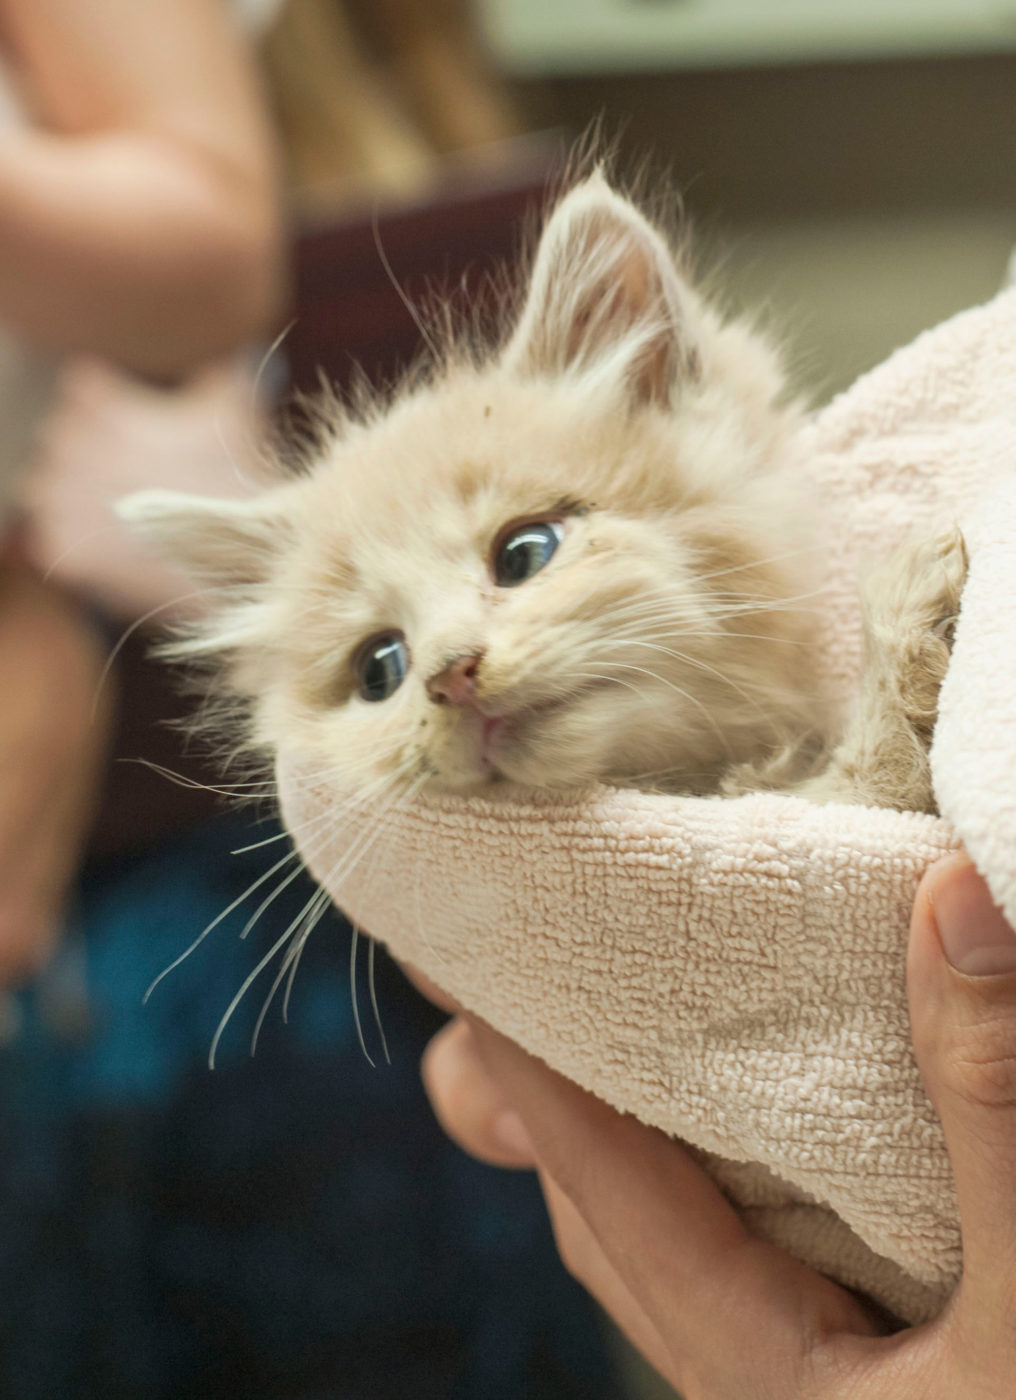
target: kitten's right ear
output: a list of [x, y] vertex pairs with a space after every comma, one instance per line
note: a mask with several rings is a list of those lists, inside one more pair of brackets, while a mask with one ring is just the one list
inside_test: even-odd
[[695, 317], [695, 297], [679, 276], [670, 248], [651, 224], [597, 174], [572, 190], [554, 210], [541, 236], [525, 306], [517, 329], [506, 350], [504, 364], [521, 374], [555, 376], [578, 374], [598, 377], [606, 388], [620, 388], [633, 403], [667, 405], [680, 381], [697, 376], [700, 358], [691, 322]]
[[149, 490], [126, 497], [116, 504], [116, 513], [142, 539], [152, 545], [160, 555], [199, 582], [222, 585], [255, 583], [267, 577], [276, 558], [293, 531], [286, 505], [287, 489], [283, 487], [248, 500], [222, 500], [163, 490]]

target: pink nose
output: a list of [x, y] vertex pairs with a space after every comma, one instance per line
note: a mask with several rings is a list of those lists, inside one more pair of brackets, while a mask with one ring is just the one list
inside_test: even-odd
[[462, 706], [468, 706], [474, 703], [476, 694], [475, 679], [482, 656], [474, 653], [456, 657], [426, 682], [427, 694], [436, 703], [450, 703]]

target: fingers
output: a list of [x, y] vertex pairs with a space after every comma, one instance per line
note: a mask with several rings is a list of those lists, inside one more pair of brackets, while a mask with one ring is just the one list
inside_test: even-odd
[[[681, 1146], [579, 1090], [485, 1026], [475, 1024], [477, 1049], [526, 1124], [542, 1168], [573, 1207], [589, 1236], [578, 1231], [573, 1217], [557, 1216], [565, 1255], [584, 1283], [613, 1311], [613, 1300], [628, 1296], [665, 1346], [672, 1378], [679, 1367], [684, 1386], [692, 1375], [708, 1394], [738, 1394], [736, 1375], [744, 1376], [744, 1338], [751, 1337], [753, 1370], [760, 1382], [754, 1394], [794, 1394], [789, 1380], [815, 1336], [844, 1330], [873, 1331], [872, 1324], [852, 1298], [784, 1253], [753, 1238], [722, 1195]], [[630, 1307], [620, 1304], [619, 1321], [636, 1335]]]
[[[422, 1074], [430, 1102], [444, 1131], [465, 1150], [482, 1161], [502, 1167], [534, 1167], [536, 1158], [527, 1132], [478, 1052], [472, 1026], [461, 1016], [450, 1021], [431, 1041], [423, 1057]], [[654, 1326], [607, 1259], [596, 1238], [564, 1192], [544, 1172], [541, 1183], [561, 1256], [571, 1272], [602, 1304], [640, 1352], [668, 1379], [677, 1384], [670, 1357]], [[423, 979], [409, 971], [414, 983]]]
[[[536, 1164], [531, 1145], [521, 1121], [478, 1056], [471, 1028], [463, 1017], [455, 1017], [429, 1041], [420, 1066], [423, 1082], [434, 1113], [445, 1133], [464, 1150], [487, 1164], [510, 1168], [531, 1168]], [[459, 1010], [458, 1004], [411, 964], [400, 963], [401, 970], [416, 990], [441, 1009], [453, 1013]]]
[[596, 1237], [578, 1210], [567, 1196], [546, 1173], [540, 1173], [540, 1182], [553, 1226], [557, 1248], [568, 1270], [596, 1299], [636, 1348], [665, 1379], [679, 1388], [682, 1381], [677, 1362], [642, 1306], [623, 1281], [605, 1254]]
[[423, 1057], [422, 1074], [425, 1088], [436, 1116], [444, 1131], [461, 1147], [479, 1160], [501, 1167], [530, 1168], [536, 1164], [532, 1146], [521, 1120], [511, 1107], [496, 1080], [492, 1078], [477, 1051], [472, 1029], [466, 1020], [460, 1017], [452, 1020], [431, 1040]]
[[914, 907], [907, 968], [914, 1047], [927, 1089], [942, 1121], [955, 1177], [963, 1235], [964, 1277], [962, 1293], [983, 1319], [997, 1309], [1008, 1319], [1016, 1278], [1016, 939], [970, 860], [962, 853], [935, 864], [922, 881]]

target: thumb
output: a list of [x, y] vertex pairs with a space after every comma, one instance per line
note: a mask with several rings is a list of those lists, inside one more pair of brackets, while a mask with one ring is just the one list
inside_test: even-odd
[[928, 1093], [941, 1119], [955, 1177], [962, 1231], [964, 1272], [963, 1297], [985, 1315], [1010, 1306], [1016, 1279], [1016, 937], [969, 858], [962, 851], [935, 864], [924, 877], [915, 900], [908, 957], [908, 981], [912, 1031], [916, 1055]]

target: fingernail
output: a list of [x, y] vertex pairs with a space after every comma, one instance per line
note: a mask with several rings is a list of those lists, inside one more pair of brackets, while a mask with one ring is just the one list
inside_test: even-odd
[[528, 1164], [535, 1163], [536, 1157], [530, 1136], [517, 1112], [505, 1108], [496, 1114], [491, 1125], [495, 1136], [508, 1155]]
[[934, 877], [929, 892], [929, 898], [946, 957], [956, 971], [973, 976], [988, 976], [1016, 972], [1016, 934], [992, 899], [986, 884], [966, 855], [959, 852]]

